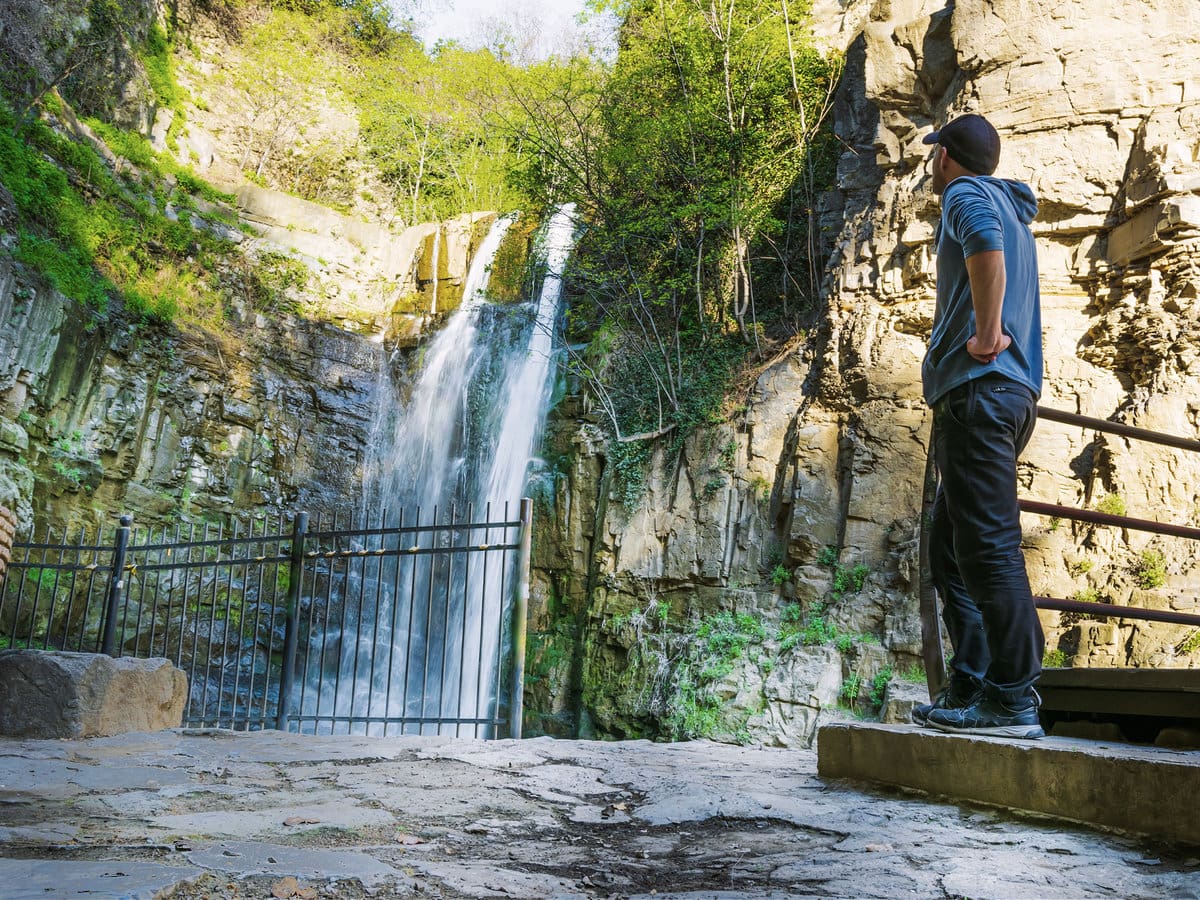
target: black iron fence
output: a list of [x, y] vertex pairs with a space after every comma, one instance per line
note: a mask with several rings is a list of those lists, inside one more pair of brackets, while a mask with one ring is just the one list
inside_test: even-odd
[[138, 529], [124, 516], [109, 541], [83, 533], [45, 533], [13, 546], [13, 558], [0, 591], [0, 648], [26, 647], [168, 658], [188, 675], [189, 696], [183, 724], [241, 729], [275, 728], [315, 732], [444, 733], [485, 737], [520, 733], [532, 503], [524, 499], [515, 518], [507, 505], [495, 520], [490, 507], [476, 520], [472, 510], [378, 516], [376, 523], [332, 516], [310, 523], [306, 512], [287, 519]]

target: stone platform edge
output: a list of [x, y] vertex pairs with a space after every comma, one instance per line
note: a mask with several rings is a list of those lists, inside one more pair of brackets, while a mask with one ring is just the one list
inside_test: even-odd
[[1050, 737], [1035, 741], [948, 734], [916, 726], [863, 723], [832, 723], [818, 729], [818, 773], [821, 777], [855, 780], [914, 789], [930, 795], [1047, 815], [1075, 822], [1139, 834], [1200, 847], [1200, 816], [1196, 815], [1196, 789], [1200, 784], [1200, 752]]

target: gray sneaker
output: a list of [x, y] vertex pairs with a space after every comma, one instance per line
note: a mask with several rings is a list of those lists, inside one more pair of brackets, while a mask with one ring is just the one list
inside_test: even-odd
[[984, 696], [982, 690], [977, 682], [961, 677], [952, 677], [946, 686], [937, 694], [932, 703], [914, 705], [911, 714], [911, 720], [918, 725], [926, 725], [931, 712], [936, 709], [956, 709], [971, 706]]
[[1040, 723], [1038, 712], [1039, 699], [1035, 693], [1018, 707], [1011, 707], [999, 701], [983, 697], [971, 706], [957, 709], [935, 709], [930, 712], [927, 719], [927, 725], [944, 732], [1031, 739], [1041, 738], [1046, 735]]

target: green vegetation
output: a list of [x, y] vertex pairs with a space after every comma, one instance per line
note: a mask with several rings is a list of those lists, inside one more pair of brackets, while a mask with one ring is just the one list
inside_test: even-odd
[[1092, 561], [1085, 558], [1083, 558], [1068, 564], [1068, 571], [1072, 577], [1079, 577], [1089, 572], [1093, 569], [1094, 565]]
[[786, 653], [798, 645], [814, 646], [833, 643], [838, 639], [839, 631], [835, 624], [828, 619], [824, 605], [819, 603], [813, 604], [807, 616], [799, 604], [792, 603], [786, 606], [781, 617], [781, 624], [779, 632], [779, 653]]
[[1067, 655], [1062, 649], [1056, 648], [1055, 649], [1045, 648], [1042, 664], [1043, 668], [1062, 668], [1066, 666], [1067, 662]]
[[839, 693], [839, 697], [849, 708], [853, 708], [857, 701], [862, 688], [861, 677], [858, 672], [853, 672], [844, 680]]
[[927, 675], [923, 666], [919, 663], [913, 663], [907, 668], [900, 671], [898, 676], [904, 681], [922, 685], [927, 683]]
[[1127, 509], [1125, 501], [1119, 495], [1113, 494], [1108, 494], [1095, 504], [1097, 511], [1111, 515], [1120, 516], [1126, 515]]
[[1200, 650], [1200, 630], [1196, 630], [1176, 646], [1176, 654], [1184, 656], [1189, 655]]
[[81, 487], [83, 483], [83, 472], [79, 467], [71, 466], [67, 463], [61, 460], [54, 460], [52, 463], [52, 468], [54, 472], [67, 481], [75, 488]]
[[772, 484], [768, 479], [761, 475], [756, 474], [750, 479], [749, 484], [750, 491], [757, 500], [763, 500], [770, 496], [772, 488]]
[[[511, 178], [521, 146], [492, 119], [522, 120], [522, 111], [513, 102], [512, 87], [536, 76], [489, 50], [468, 50], [452, 42], [428, 51], [382, 0], [259, 0], [246, 6], [268, 10], [244, 17], [245, 28], [236, 52], [208, 81], [207, 88], [224, 90], [234, 98], [237, 112], [231, 151], [247, 179], [348, 212], [361, 200], [376, 205], [381, 213], [409, 223], [441, 220], [475, 209], [507, 210], [526, 204]], [[343, 133], [324, 127], [319, 110], [330, 107], [358, 119], [358, 133]], [[544, 64], [552, 74], [559, 63]], [[371, 173], [366, 182], [356, 176]]]
[[[807, 4], [798, 0], [747, 0], [728, 12], [686, 0], [649, 4], [618, 1], [601, 5], [622, 15], [621, 51], [611, 68], [580, 59], [513, 85], [521, 117], [509, 114], [504, 126], [529, 150], [518, 160], [518, 186], [541, 205], [571, 196], [588, 224], [571, 271], [577, 292], [568, 322], [569, 340], [590, 343], [588, 352], [573, 356], [570, 364], [595, 396], [613, 438], [641, 442], [668, 436], [668, 450], [676, 453], [693, 429], [726, 420], [732, 395], [779, 343], [794, 337], [817, 294], [813, 275], [821, 262], [810, 258], [806, 229], [819, 192], [832, 180], [837, 149], [823, 125], [841, 61], [818, 54], [807, 27]], [[630, 480], [620, 493], [636, 500], [638, 487]]]
[[677, 740], [711, 736], [722, 726], [721, 704], [714, 691], [717, 683], [733, 671], [736, 664], [746, 658], [751, 645], [761, 645], [767, 634], [761, 622], [751, 615], [722, 612], [703, 618], [696, 629], [695, 640], [689, 642], [675, 665], [666, 695], [662, 726], [667, 739]]
[[889, 665], [878, 672], [872, 680], [870, 688], [870, 700], [873, 706], [877, 708], [882, 706], [888, 686], [894, 673], [893, 668]]
[[570, 623], [565, 620], [559, 620], [551, 630], [540, 632], [529, 632], [525, 663], [526, 681], [532, 686], [551, 681], [570, 659], [574, 638]]
[[846, 593], [856, 593], [862, 590], [870, 573], [869, 567], [863, 564], [857, 564], [851, 567], [842, 565], [838, 560], [838, 554], [835, 548], [827, 546], [820, 551], [817, 560], [818, 564], [833, 569], [832, 596], [836, 600]]
[[736, 439], [731, 437], [722, 447], [719, 454], [722, 468], [726, 471], [732, 474], [735, 470], [738, 446]]
[[[843, 681], [839, 694], [838, 707], [860, 718], [877, 717], [886, 697], [887, 688], [894, 674], [892, 666], [886, 666], [871, 678], [869, 682], [864, 682], [862, 675], [858, 671], [853, 672]], [[866, 707], [862, 703], [864, 691], [866, 695]]]
[[706, 500], [710, 500], [714, 498], [726, 484], [726, 478], [722, 475], [716, 475], [709, 479], [705, 484], [702, 497]]
[[[0, 181], [14, 194], [19, 220], [16, 257], [42, 274], [61, 293], [102, 313], [118, 292], [132, 310], [160, 319], [182, 318], [211, 324], [222, 318], [222, 300], [212, 277], [215, 261], [230, 252], [231, 244], [183, 221], [172, 221], [163, 212], [166, 203], [179, 202], [188, 193], [182, 182], [158, 202], [140, 179], [117, 180], [92, 147], [60, 135], [41, 121], [19, 122], [9, 104], [0, 103]], [[94, 122], [100, 135], [111, 141], [116, 151], [153, 165], [155, 157], [143, 139]]]
[[1073, 593], [1072, 599], [1080, 602], [1095, 603], [1099, 602], [1099, 596], [1098, 592], [1095, 588], [1089, 587]]
[[1164, 586], [1166, 582], [1166, 560], [1162, 553], [1155, 549], [1144, 550], [1133, 569], [1136, 583], [1141, 589], [1154, 589]]
[[[176, 161], [189, 103], [196, 102], [176, 79], [177, 49], [189, 42], [176, 15], [167, 15], [167, 26], [137, 21], [137, 10], [114, 0], [87, 0], [87, 31], [78, 34], [62, 16], [32, 0], [15, 0], [14, 26], [0, 33], [0, 45], [14, 60], [0, 83], [0, 180], [16, 197], [18, 212], [16, 256], [68, 296], [104, 315], [115, 298], [141, 316], [221, 328], [231, 297], [247, 298], [262, 311], [284, 311], [305, 280], [298, 262], [269, 257], [261, 267], [220, 236], [237, 218], [209, 208], [232, 200]], [[471, 209], [515, 207], [509, 137], [484, 121], [484, 109], [513, 103], [505, 85], [526, 75], [487, 51], [469, 52], [452, 45], [429, 54], [381, 0], [241, 0], [219, 12], [236, 44], [204, 87], [220, 86], [242, 100], [245, 121], [231, 121], [232, 152], [253, 180], [346, 210], [354, 200], [355, 172], [370, 169], [393, 191], [380, 210], [402, 203], [403, 217], [442, 219]], [[144, 69], [155, 104], [174, 113], [166, 138], [168, 152], [157, 154], [143, 136], [113, 125], [113, 71], [135, 72]], [[360, 119], [363, 140], [307, 137], [322, 107], [346, 108]], [[91, 145], [59, 124], [67, 103], [121, 161], [114, 171]], [[60, 54], [38, 55], [53, 44]]]
[[773, 584], [778, 587], [788, 582], [792, 579], [792, 571], [782, 564], [778, 564], [772, 569], [771, 578]]
[[856, 593], [861, 590], [870, 571], [868, 567], [862, 564], [858, 564], [852, 567], [836, 566], [834, 570], [833, 587], [833, 594], [836, 599], [845, 593]]

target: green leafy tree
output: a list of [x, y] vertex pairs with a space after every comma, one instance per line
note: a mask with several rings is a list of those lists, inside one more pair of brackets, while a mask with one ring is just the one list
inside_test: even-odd
[[359, 109], [363, 138], [371, 157], [395, 192], [396, 202], [410, 222], [443, 219], [471, 209], [500, 209], [510, 207], [509, 168], [506, 138], [489, 128], [483, 112], [495, 96], [489, 85], [503, 80], [504, 64], [487, 51], [469, 51], [454, 45], [443, 47], [430, 57], [419, 45], [412, 44], [360, 60], [361, 73], [351, 90]]
[[806, 31], [808, 4], [792, 0], [635, 0], [594, 5], [597, 12], [616, 11], [622, 18], [619, 55], [611, 68], [581, 61], [555, 67], [513, 87], [521, 115], [510, 127], [520, 148], [519, 173], [524, 190], [548, 203], [565, 196], [577, 199], [590, 226], [582, 238], [575, 272], [584, 294], [569, 323], [580, 338], [593, 338], [590, 350], [571, 359], [598, 400], [618, 441], [636, 441], [674, 432], [676, 439], [695, 425], [721, 419], [723, 399], [747, 360], [747, 351], [762, 356], [762, 309], [756, 293], [755, 261], [765, 247], [790, 267], [794, 235], [805, 229], [820, 186], [817, 159], [839, 62], [820, 56]]

